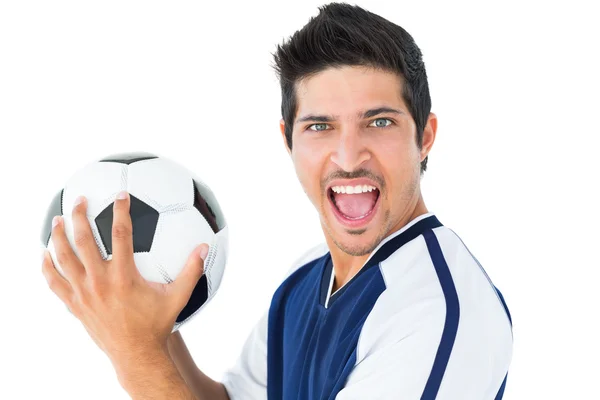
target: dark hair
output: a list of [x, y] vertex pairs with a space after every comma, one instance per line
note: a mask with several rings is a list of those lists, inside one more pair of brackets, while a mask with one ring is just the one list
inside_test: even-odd
[[[426, 72], [421, 52], [411, 35], [401, 27], [375, 14], [357, 6], [341, 3], [330, 3], [319, 8], [319, 14], [311, 18], [303, 28], [292, 35], [288, 41], [278, 46], [274, 55], [274, 68], [280, 81], [282, 98], [281, 111], [285, 126], [285, 136], [288, 147], [292, 150], [292, 129], [297, 110], [295, 82], [315, 74], [329, 67], [337, 67], [346, 65], [372, 67], [397, 73], [403, 81], [402, 97], [407, 105], [416, 125], [416, 139], [418, 147], [422, 148], [423, 133], [431, 108], [431, 102]], [[428, 156], [421, 162], [421, 173], [425, 172]]]

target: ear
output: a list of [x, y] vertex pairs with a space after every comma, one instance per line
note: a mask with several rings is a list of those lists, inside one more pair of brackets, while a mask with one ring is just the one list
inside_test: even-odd
[[284, 145], [289, 155], [291, 156], [291, 151], [287, 144], [287, 141], [285, 135], [285, 123], [283, 119], [280, 119], [279, 126], [280, 124], [280, 129]]
[[434, 143], [436, 135], [437, 129], [437, 117], [434, 113], [430, 113], [423, 133], [423, 139], [421, 153], [421, 161], [423, 161], [428, 155]]

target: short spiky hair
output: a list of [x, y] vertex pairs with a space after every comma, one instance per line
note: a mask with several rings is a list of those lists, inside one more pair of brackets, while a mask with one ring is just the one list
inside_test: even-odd
[[[415, 122], [417, 132], [416, 139], [419, 150], [422, 146], [423, 133], [431, 108], [431, 102], [426, 72], [421, 52], [411, 35], [401, 27], [373, 13], [356, 6], [343, 3], [330, 3], [319, 8], [319, 14], [311, 19], [301, 30], [295, 32], [288, 41], [278, 46], [274, 56], [274, 67], [280, 81], [282, 97], [281, 111], [285, 126], [285, 135], [288, 147], [292, 149], [292, 129], [297, 110], [295, 87], [296, 82], [319, 72], [329, 67], [337, 67], [346, 65], [373, 67], [399, 74], [403, 82], [402, 96]], [[426, 170], [427, 158], [421, 162], [421, 174]]]

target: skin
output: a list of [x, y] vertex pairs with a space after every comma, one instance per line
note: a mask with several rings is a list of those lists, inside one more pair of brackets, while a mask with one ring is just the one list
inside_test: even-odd
[[203, 273], [203, 261], [209, 248], [204, 243], [192, 252], [185, 267], [175, 281], [169, 284], [162, 284], [146, 281], [135, 266], [133, 255], [132, 224], [129, 212], [130, 196], [123, 191], [124, 198], [115, 200], [112, 233], [113, 255], [112, 260], [102, 259], [86, 215], [87, 201], [82, 196], [72, 211], [75, 245], [79, 252], [79, 259], [74, 252], [66, 236], [62, 217], [55, 217], [52, 230], [52, 237], [56, 250], [57, 260], [65, 275], [58, 272], [48, 251], [44, 255], [42, 270], [50, 288], [82, 323], [96, 344], [108, 356], [114, 367], [121, 385], [134, 399], [164, 398], [175, 399], [197, 399], [186, 384], [170, 356], [167, 342], [177, 317], [189, 299], [196, 283]]
[[[437, 117], [430, 112], [424, 132], [422, 149], [418, 148], [416, 141], [416, 126], [407, 106], [401, 96], [403, 80], [397, 74], [366, 67], [347, 66], [340, 68], [330, 68], [296, 83], [297, 107], [292, 136], [292, 150], [286, 145], [284, 132], [285, 124], [281, 119], [280, 127], [285, 146], [292, 160], [300, 183], [312, 203], [319, 213], [320, 221], [332, 259], [335, 273], [334, 290], [340, 288], [357, 273], [380, 242], [418, 216], [428, 212], [420, 188], [420, 163], [428, 154], [434, 142], [437, 128]], [[331, 179], [369, 177], [378, 182], [381, 202], [374, 218], [366, 225], [357, 229], [350, 229], [342, 224], [335, 218], [328, 199], [327, 188]], [[400, 112], [384, 112], [364, 118], [365, 111], [382, 107], [393, 109]], [[326, 123], [320, 118], [313, 118], [303, 121], [308, 116], [324, 116], [329, 119]]]

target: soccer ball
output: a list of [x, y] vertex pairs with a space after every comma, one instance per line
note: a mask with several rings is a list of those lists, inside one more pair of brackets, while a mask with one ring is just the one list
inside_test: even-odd
[[228, 227], [222, 210], [213, 192], [204, 182], [182, 166], [164, 157], [146, 153], [124, 153], [112, 155], [84, 166], [73, 175], [51, 201], [41, 232], [42, 246], [48, 249], [59, 273], [64, 274], [57, 260], [51, 234], [51, 222], [55, 215], [63, 215], [65, 233], [74, 251], [78, 255], [74, 240], [73, 224], [71, 216], [75, 199], [80, 195], [86, 196], [88, 202], [87, 215], [100, 253], [106, 261], [112, 258], [112, 240], [113, 202], [120, 191], [127, 190], [130, 196], [130, 213], [133, 231], [134, 261], [141, 275], [148, 281], [164, 283], [169, 283], [176, 279], [194, 248], [201, 243], [208, 243], [210, 247], [204, 265], [204, 272], [194, 289], [189, 301], [178, 316], [172, 332], [177, 330], [201, 310], [215, 295], [221, 283], [228, 255]]

